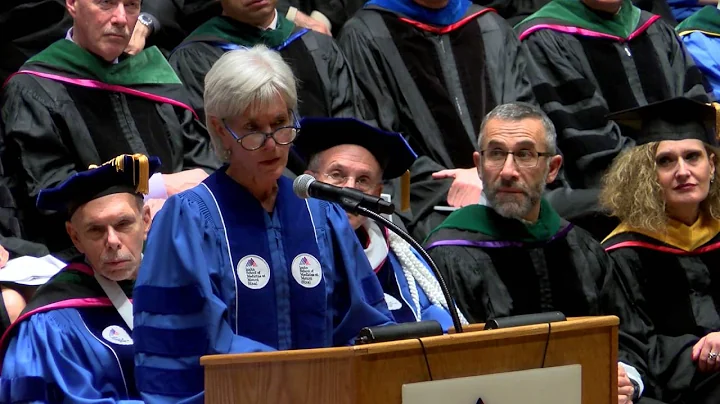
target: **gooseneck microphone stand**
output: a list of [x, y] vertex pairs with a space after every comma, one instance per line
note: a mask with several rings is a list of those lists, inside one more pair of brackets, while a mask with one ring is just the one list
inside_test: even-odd
[[443, 277], [436, 265], [427, 252], [421, 245], [396, 225], [386, 218], [379, 214], [360, 205], [356, 202], [349, 199], [344, 199], [341, 204], [345, 210], [370, 218], [378, 222], [382, 223], [388, 228], [412, 246], [422, 257], [428, 264], [437, 278], [444, 297], [448, 305], [448, 310], [453, 322], [455, 332], [459, 333], [463, 332], [461, 321], [460, 321], [454, 301], [451, 296]]

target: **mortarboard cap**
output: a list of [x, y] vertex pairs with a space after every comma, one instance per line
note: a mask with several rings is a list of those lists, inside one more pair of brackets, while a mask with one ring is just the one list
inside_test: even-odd
[[416, 159], [417, 156], [401, 134], [393, 132], [387, 132], [356, 119], [350, 118], [303, 118], [300, 123], [300, 134], [292, 146], [307, 163], [313, 155], [339, 145], [350, 144], [358, 145], [367, 149], [377, 160], [383, 170], [383, 179], [390, 179], [399, 177], [405, 173]]
[[634, 138], [637, 145], [666, 140], [674, 140], [697, 139], [714, 146], [718, 144], [717, 119], [720, 112], [714, 105], [698, 102], [688, 98], [678, 97], [635, 108], [616, 112], [608, 115], [607, 118], [613, 120], [617, 123], [631, 129], [627, 134]]
[[77, 208], [90, 201], [108, 195], [118, 193], [147, 194], [149, 190], [149, 177], [160, 167], [160, 160], [156, 157], [150, 157], [140, 154], [129, 155], [125, 154], [117, 157], [99, 166], [91, 165], [87, 171], [75, 173], [56, 187], [41, 190], [37, 198], [37, 208], [44, 210], [59, 211], [66, 210], [71, 217]]

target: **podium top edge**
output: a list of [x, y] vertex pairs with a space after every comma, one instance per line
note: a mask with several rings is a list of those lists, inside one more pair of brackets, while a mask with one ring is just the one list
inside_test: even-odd
[[[394, 352], [422, 350], [422, 346], [418, 339], [409, 339], [382, 343], [352, 346], [294, 350], [238, 354], [207, 355], [200, 358], [200, 365], [205, 366], [216, 366], [266, 362], [287, 362], [320, 359], [344, 359], [349, 360], [354, 357]], [[506, 339], [516, 337], [544, 335], [548, 332], [548, 323], [484, 331], [474, 325], [461, 334], [446, 334], [441, 336], [421, 338], [426, 348], [435, 347], [443, 345], [453, 345]], [[584, 330], [611, 329], [619, 326], [619, 318], [615, 316], [589, 317], [568, 318], [567, 321], [553, 322], [550, 330], [552, 334]]]
[[[567, 321], [557, 322], [553, 323], [552, 327], [556, 327], [556, 325], [561, 325], [559, 329], [567, 330], [568, 326], [571, 328], [581, 326], [581, 327], [606, 326], [612, 326], [619, 325], [619, 318], [613, 315], [608, 316], [594, 316], [572, 317], [568, 317]], [[489, 331], [500, 331], [498, 330], [484, 330], [485, 323], [475, 323], [463, 327], [464, 332]], [[449, 334], [455, 334], [454, 328], [450, 328], [447, 332]], [[543, 323], [535, 325], [544, 326], [548, 323]], [[512, 329], [517, 329], [522, 327], [513, 327]], [[529, 327], [534, 325], [530, 325], [525, 327]]]

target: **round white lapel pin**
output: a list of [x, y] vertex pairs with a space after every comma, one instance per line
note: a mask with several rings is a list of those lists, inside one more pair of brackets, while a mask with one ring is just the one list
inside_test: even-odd
[[236, 270], [238, 277], [243, 284], [247, 287], [255, 290], [264, 288], [270, 280], [270, 269], [268, 264], [262, 257], [255, 255], [247, 255], [238, 262]]
[[292, 274], [297, 283], [306, 288], [314, 288], [321, 282], [323, 275], [321, 266], [318, 260], [313, 255], [303, 253], [296, 256], [293, 261], [291, 266], [292, 270]]
[[114, 344], [121, 345], [132, 345], [133, 341], [131, 337], [125, 329], [116, 325], [112, 325], [105, 328], [102, 333], [103, 338], [108, 341]]

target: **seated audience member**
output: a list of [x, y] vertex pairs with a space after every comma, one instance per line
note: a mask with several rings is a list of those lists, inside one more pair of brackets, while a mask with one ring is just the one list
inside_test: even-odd
[[472, 4], [467, 0], [372, 0], [345, 25], [338, 41], [350, 62], [359, 84], [369, 99], [379, 127], [385, 130], [403, 133], [419, 157], [411, 167], [411, 212], [403, 218], [414, 237], [420, 241], [447, 216], [435, 210], [436, 206], [463, 206], [478, 203], [481, 193], [481, 185], [474, 167], [472, 157], [480, 124], [484, 115], [496, 105], [513, 101], [533, 101], [532, 91], [526, 72], [528, 67], [527, 54], [508, 24], [492, 10]]
[[292, 71], [277, 52], [259, 46], [251, 49], [228, 52], [215, 63], [206, 78], [205, 101], [209, 129], [217, 150], [227, 164], [196, 187], [169, 198], [154, 220], [135, 290], [135, 343], [138, 387], [147, 402], [203, 402], [203, 369], [198, 360], [203, 355], [327, 347], [349, 345], [363, 327], [390, 323], [392, 317], [385, 304], [383, 291], [343, 211], [336, 205], [314, 199], [302, 200], [293, 193], [292, 180], [282, 176], [291, 144], [297, 135], [298, 123], [293, 112], [297, 105], [297, 91]]
[[[206, 74], [217, 60], [228, 50], [264, 45], [279, 52], [298, 80], [299, 115], [305, 117], [343, 117], [370, 118], [366, 100], [357, 86], [351, 70], [342, 52], [331, 37], [296, 25], [276, 10], [277, 0], [270, 0], [265, 3], [250, 3], [244, 0], [228, 0], [222, 2], [223, 14], [207, 21], [190, 34], [171, 54], [170, 62], [190, 93], [191, 106], [198, 112], [200, 119], [206, 120], [203, 99]], [[300, 159], [291, 151], [286, 169], [295, 174], [301, 173], [305, 168]]]
[[699, 11], [683, 21], [676, 29], [686, 47], [692, 56], [696, 64], [701, 71], [708, 82], [712, 89], [715, 101], [720, 101], [720, 9], [713, 6], [706, 6]]
[[[538, 68], [530, 70], [531, 79], [538, 102], [554, 123], [558, 134], [558, 146], [566, 162], [560, 180], [546, 197], [560, 215], [582, 226], [602, 240], [618, 223], [591, 216], [598, 210], [598, 196], [601, 178], [615, 156], [624, 148], [632, 146], [632, 130], [606, 117], [611, 113], [683, 95], [705, 103], [709, 100], [701, 73], [671, 27], [657, 16], [641, 10], [629, 0], [554, 0], [519, 24], [516, 29]], [[589, 215], [591, 220], [578, 221]]]
[[142, 193], [148, 191], [148, 178], [160, 165], [159, 159], [142, 155], [122, 155], [99, 167], [76, 173], [57, 187], [40, 191], [37, 203], [41, 209], [64, 211], [67, 215], [66, 229], [76, 247], [83, 254], [37, 290], [20, 317], [0, 340], [0, 350], [3, 354], [1, 380], [4, 398], [10, 398], [10, 402], [74, 402], [93, 403], [98, 402], [141, 403], [134, 383], [133, 342], [131, 336], [133, 325], [131, 297], [133, 285], [141, 261], [143, 244], [150, 225], [150, 209], [143, 205]]
[[670, 403], [688, 403], [699, 404], [720, 402], [720, 295], [720, 199], [715, 108], [683, 98], [671, 100], [616, 114], [613, 119], [641, 127], [636, 139], [638, 145], [618, 156], [605, 177], [601, 201], [622, 222], [603, 243], [621, 274], [630, 302], [641, 311], [643, 320], [631, 321], [632, 316], [622, 316], [621, 330], [636, 337], [640, 352], [646, 353], [633, 365], [646, 375], [645, 395]]
[[[193, 30], [210, 19], [222, 14], [222, 6], [220, 0], [143, 0], [142, 11], [134, 30], [126, 51], [131, 54], [135, 54], [148, 45], [156, 45], [164, 52], [169, 52], [182, 42]], [[339, 30], [347, 17], [343, 18], [345, 11], [335, 3], [320, 1], [314, 5], [315, 1], [279, 0], [277, 8], [287, 18], [299, 26], [311, 29], [324, 34], [330, 34], [330, 29]]]
[[[305, 118], [300, 123], [302, 135], [295, 141], [294, 147], [302, 157], [308, 161], [308, 172], [318, 180], [340, 187], [351, 187], [369, 195], [381, 196], [384, 180], [391, 180], [405, 173], [416, 157], [400, 133], [385, 132], [356, 120], [348, 118], [323, 119], [319, 118]], [[437, 320], [445, 330], [453, 326], [442, 291], [430, 268], [412, 247], [398, 236], [374, 221], [363, 216], [347, 213], [350, 223], [361, 244], [365, 247], [365, 253], [383, 288], [386, 302], [396, 322], [410, 322], [426, 320]]]
[[[426, 247], [442, 273], [460, 309], [470, 323], [485, 322], [490, 319], [515, 315], [554, 311], [560, 311], [569, 316], [601, 315], [605, 312], [611, 299], [623, 296], [616, 291], [611, 261], [590, 234], [562, 219], [542, 197], [545, 185], [554, 181], [563, 160], [557, 152], [553, 124], [539, 108], [524, 103], [512, 103], [496, 107], [484, 119], [479, 137], [479, 151], [473, 156], [482, 180], [487, 205], [471, 205], [454, 212], [428, 237]], [[632, 368], [619, 365], [619, 402], [625, 403], [641, 390], [639, 374]], [[633, 374], [633, 382], [625, 376]]]
[[1, 98], [3, 123], [0, 128], [5, 137], [6, 149], [2, 158], [16, 201], [23, 210], [20, 215], [28, 240], [44, 243], [53, 254], [73, 246], [63, 228], [63, 218], [58, 215], [49, 215], [36, 209], [34, 201], [41, 189], [55, 186], [82, 168], [99, 161], [106, 161], [122, 153], [141, 153], [159, 156], [162, 162], [159, 173], [151, 179], [151, 197], [161, 198], [197, 184], [220, 164], [212, 151], [208, 134], [185, 103], [186, 93], [179, 79], [157, 48], [149, 48], [137, 56], [127, 57], [122, 55], [140, 10], [140, 0], [67, 0], [67, 9], [75, 21], [66, 39], [61, 39], [29, 60], [6, 84]]
[[[550, 2], [550, 0], [472, 0], [476, 3], [494, 9], [507, 20], [509, 24], [514, 26]], [[632, 0], [633, 4], [642, 9], [661, 16], [667, 22], [673, 26], [677, 24], [669, 7], [666, 0]]]
[[206, 74], [217, 60], [229, 50], [264, 45], [279, 52], [298, 79], [299, 110], [300, 116], [333, 117], [351, 117], [364, 118], [359, 108], [367, 108], [345, 58], [331, 37], [297, 26], [276, 10], [277, 0], [270, 0], [259, 6], [243, 0], [227, 0], [222, 2], [223, 14], [207, 21], [190, 34], [172, 53], [169, 60], [178, 75], [190, 92], [192, 106], [204, 121], [206, 114], [203, 101]]

